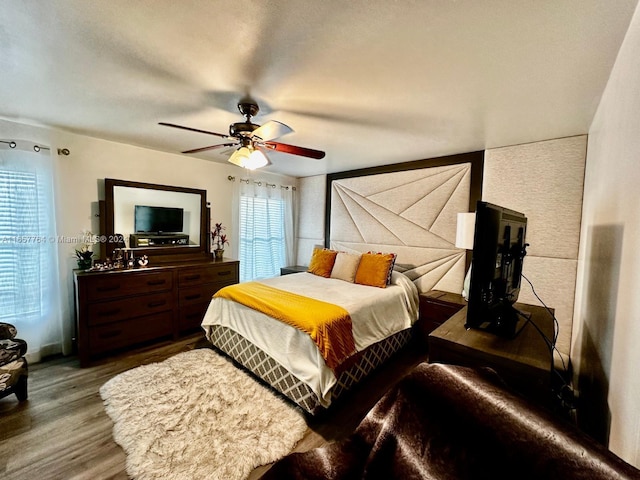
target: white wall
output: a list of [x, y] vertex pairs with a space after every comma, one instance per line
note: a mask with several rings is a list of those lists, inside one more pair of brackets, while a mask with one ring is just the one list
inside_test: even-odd
[[589, 132], [583, 213], [574, 328], [574, 361], [581, 403], [587, 411], [580, 418], [592, 432], [608, 444], [610, 449], [628, 462], [640, 468], [640, 261], [640, 61], [640, 6], [632, 20]]
[[[264, 170], [251, 173], [230, 164], [224, 164], [157, 151], [47, 128], [0, 119], [0, 138], [28, 140], [51, 147], [56, 174], [55, 185], [57, 235], [62, 236], [79, 236], [84, 229], [99, 233], [98, 200], [104, 198], [104, 178], [108, 178], [203, 189], [207, 190], [207, 199], [211, 205], [211, 222], [222, 222], [232, 233], [234, 224], [231, 200], [234, 183], [226, 179], [230, 175], [235, 176], [237, 180], [251, 176], [287, 185], [297, 185], [297, 179], [268, 173]], [[74, 255], [74, 245], [59, 244], [61, 290], [64, 326], [67, 332], [73, 331], [74, 318], [72, 270], [77, 267]], [[230, 257], [237, 257], [237, 239], [230, 235], [231, 244]], [[59, 156], [55, 154], [58, 148], [70, 149], [70, 156]]]

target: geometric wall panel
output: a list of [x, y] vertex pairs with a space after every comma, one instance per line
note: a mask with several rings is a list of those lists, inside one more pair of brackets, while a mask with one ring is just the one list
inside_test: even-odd
[[[570, 350], [574, 309], [575, 287], [578, 260], [587, 144], [587, 135], [580, 135], [532, 143], [486, 150], [485, 155], [482, 199], [522, 212], [528, 217], [526, 237], [529, 245], [525, 259], [523, 274], [534, 283], [535, 290], [549, 307], [553, 307], [560, 327], [557, 348], [566, 355]], [[520, 292], [519, 301], [538, 305], [539, 301], [531, 292], [525, 281]]]
[[465, 251], [455, 248], [457, 213], [468, 211], [471, 179], [471, 163], [442, 166], [341, 179], [332, 181], [330, 246], [335, 249], [362, 252], [370, 250], [392, 252], [398, 255], [396, 265], [413, 280], [420, 292], [435, 289], [457, 292], [461, 290], [464, 277]]

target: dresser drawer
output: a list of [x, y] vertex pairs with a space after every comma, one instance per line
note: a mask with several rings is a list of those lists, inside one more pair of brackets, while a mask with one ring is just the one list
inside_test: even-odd
[[222, 282], [236, 283], [238, 280], [238, 263], [226, 263], [218, 265], [210, 265], [206, 267], [195, 267], [180, 269], [178, 276], [178, 284], [180, 288], [187, 286], [196, 285], [207, 283]]
[[444, 323], [466, 305], [466, 302], [461, 295], [442, 291], [432, 290], [425, 293], [421, 293], [419, 297], [419, 321], [415, 324], [417, 331], [422, 339], [426, 342], [430, 333]]
[[455, 305], [443, 305], [435, 303], [428, 303], [425, 305], [421, 303], [421, 316], [426, 319], [431, 320], [439, 324], [443, 323], [460, 310], [463, 306]]
[[172, 271], [147, 272], [143, 273], [139, 271], [122, 273], [116, 272], [106, 275], [82, 277], [82, 281], [86, 282], [87, 298], [90, 301], [100, 300], [124, 296], [131, 296], [148, 293], [172, 290]]
[[214, 293], [225, 286], [237, 283], [234, 281], [229, 281], [227, 282], [218, 282], [191, 287], [181, 288], [179, 290], [179, 304], [180, 308], [186, 306], [205, 302], [206, 304], [210, 302]]
[[179, 320], [179, 331], [183, 332], [187, 330], [193, 330], [199, 328], [209, 305], [209, 301], [204, 303], [193, 304], [180, 309]]
[[154, 315], [150, 315], [124, 321], [110, 323], [105, 325], [100, 325], [90, 329], [89, 336], [89, 342], [92, 354], [101, 353], [124, 347], [145, 341], [167, 336], [172, 333], [172, 312], [170, 311]]
[[91, 326], [109, 323], [131, 318], [157, 313], [172, 309], [173, 297], [171, 292], [156, 293], [158, 294], [143, 295], [136, 297], [129, 297], [121, 299], [93, 303], [88, 305], [88, 325]]

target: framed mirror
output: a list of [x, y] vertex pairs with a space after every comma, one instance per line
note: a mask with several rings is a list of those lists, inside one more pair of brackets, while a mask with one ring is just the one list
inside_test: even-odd
[[125, 246], [134, 250], [137, 256], [148, 255], [151, 264], [211, 258], [208, 243], [209, 218], [206, 200], [206, 190], [128, 181], [106, 178], [105, 183], [105, 218], [103, 235], [107, 238], [104, 247], [105, 256], [111, 258], [114, 249]]

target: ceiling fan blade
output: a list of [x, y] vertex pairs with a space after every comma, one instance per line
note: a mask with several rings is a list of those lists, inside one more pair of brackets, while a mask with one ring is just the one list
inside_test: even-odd
[[325, 157], [325, 152], [317, 150], [282, 143], [278, 142], [264, 142], [260, 145], [262, 145], [266, 148], [280, 152], [296, 155], [303, 156], [316, 159], [321, 159]]
[[204, 147], [189, 150], [181, 152], [183, 154], [189, 154], [198, 153], [206, 151], [213, 150], [218, 148], [236, 146], [239, 144], [237, 143], [229, 143], [225, 144], [220, 144]]
[[293, 132], [293, 129], [286, 125], [278, 121], [270, 120], [252, 132], [252, 136], [257, 137], [264, 141], [271, 140]]
[[194, 128], [179, 125], [170, 123], [163, 122], [159, 122], [159, 126], [160, 125], [176, 128], [194, 132], [207, 134], [216, 136], [224, 138], [233, 138], [228, 135]]

